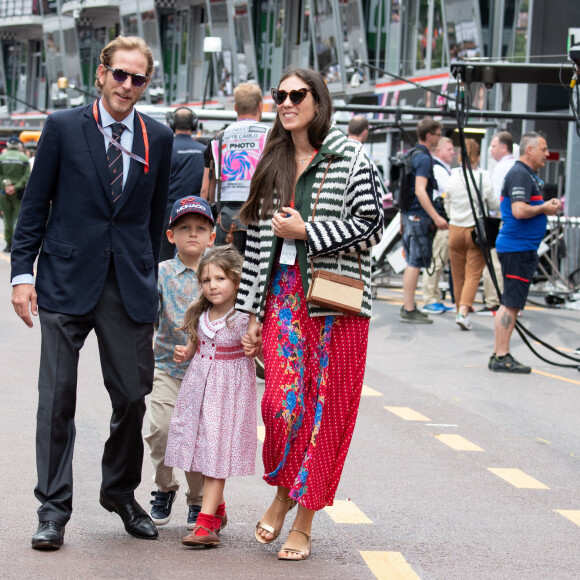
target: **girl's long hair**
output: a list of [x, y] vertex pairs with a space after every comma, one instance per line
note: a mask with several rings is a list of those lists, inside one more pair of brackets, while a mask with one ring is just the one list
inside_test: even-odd
[[[260, 217], [264, 220], [274, 206], [274, 191], [276, 191], [277, 202], [283, 207], [288, 206], [292, 196], [296, 173], [295, 153], [291, 132], [284, 129], [277, 113], [262, 155], [251, 181], [249, 196], [240, 213], [241, 220], [245, 223], [256, 222]], [[308, 128], [308, 139], [314, 149], [319, 149], [327, 135], [331, 126], [332, 106], [331, 96], [323, 77], [317, 71], [306, 68], [288, 68], [284, 73], [279, 82], [278, 86], [286, 79], [293, 76], [299, 77], [306, 84], [318, 106], [318, 111]], [[260, 214], [260, 202], [263, 207]]]
[[213, 248], [206, 252], [200, 261], [197, 272], [198, 274], [198, 283], [201, 291], [199, 298], [187, 308], [184, 318], [183, 326], [178, 329], [186, 332], [194, 345], [194, 353], [197, 349], [198, 345], [198, 340], [197, 328], [201, 315], [213, 305], [204, 295], [202, 282], [205, 269], [212, 264], [222, 269], [224, 273], [234, 284], [237, 290], [240, 284], [243, 260], [242, 256], [232, 244]]

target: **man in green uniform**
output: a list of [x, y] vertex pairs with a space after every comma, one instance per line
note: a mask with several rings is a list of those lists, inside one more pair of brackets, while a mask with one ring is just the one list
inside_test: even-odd
[[16, 137], [10, 137], [7, 142], [7, 149], [0, 156], [0, 182], [2, 190], [0, 196], [0, 210], [2, 211], [4, 223], [4, 234], [6, 245], [3, 252], [11, 252], [12, 238], [20, 209], [21, 201], [30, 173], [30, 164], [26, 155], [19, 150], [20, 140]]

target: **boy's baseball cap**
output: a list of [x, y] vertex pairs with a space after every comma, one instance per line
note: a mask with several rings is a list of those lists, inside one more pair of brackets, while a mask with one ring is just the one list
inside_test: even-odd
[[207, 201], [201, 197], [195, 196], [190, 196], [180, 199], [175, 202], [172, 209], [169, 222], [169, 226], [171, 226], [175, 220], [184, 215], [192, 213], [196, 213], [204, 216], [211, 221], [212, 224], [215, 224], [211, 209]]

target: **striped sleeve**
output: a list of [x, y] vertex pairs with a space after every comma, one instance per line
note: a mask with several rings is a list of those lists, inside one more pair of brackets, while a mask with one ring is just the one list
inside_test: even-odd
[[246, 247], [240, 285], [237, 296], [236, 305], [236, 309], [247, 312], [257, 314], [259, 313], [259, 305], [260, 299], [258, 290], [260, 279], [260, 248], [259, 225], [255, 223], [248, 224], [246, 243]]
[[352, 169], [346, 182], [346, 186], [341, 193], [345, 202], [343, 213], [346, 219], [328, 219], [311, 221], [305, 224], [308, 238], [306, 244], [308, 257], [312, 258], [329, 254], [353, 253], [365, 251], [380, 241], [384, 227], [384, 215], [378, 182], [378, 178], [371, 162], [361, 147], [357, 149]]

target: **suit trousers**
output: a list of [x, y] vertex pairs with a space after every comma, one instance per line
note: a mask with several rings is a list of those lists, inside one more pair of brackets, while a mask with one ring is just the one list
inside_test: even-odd
[[85, 315], [70, 315], [39, 309], [42, 339], [39, 378], [39, 396], [36, 443], [38, 482], [34, 494], [42, 504], [38, 511], [39, 521], [55, 521], [64, 525], [71, 517], [73, 492], [72, 462], [75, 437], [75, 412], [79, 353], [89, 332], [94, 329], [98, 342], [102, 374], [112, 405], [109, 437], [105, 444], [102, 459], [102, 491], [116, 503], [126, 503], [134, 499], [134, 491], [140, 483], [143, 458], [142, 424], [145, 411], [145, 397], [152, 389], [154, 362], [152, 343], [154, 325], [134, 322], [127, 313], [120, 294], [112, 260], [98, 304]]
[[[150, 448], [150, 455], [154, 468], [154, 474], [153, 478], [159, 490], [165, 493], [179, 490], [179, 484], [175, 476], [175, 469], [164, 464], [171, 418], [180, 389], [182, 380], [171, 376], [156, 366], [154, 373], [153, 389], [150, 396], [149, 405], [150, 434], [145, 438]], [[198, 472], [184, 472], [188, 487], [186, 495], [188, 505], [202, 505], [204, 476]]]

